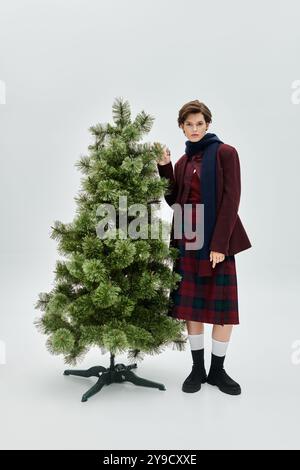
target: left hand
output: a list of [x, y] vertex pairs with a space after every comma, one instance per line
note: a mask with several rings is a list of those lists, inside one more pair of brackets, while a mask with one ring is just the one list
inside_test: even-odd
[[222, 262], [225, 258], [225, 254], [219, 253], [220, 252], [211, 251], [210, 254], [210, 261], [214, 262], [213, 263], [212, 267], [214, 268], [217, 263]]

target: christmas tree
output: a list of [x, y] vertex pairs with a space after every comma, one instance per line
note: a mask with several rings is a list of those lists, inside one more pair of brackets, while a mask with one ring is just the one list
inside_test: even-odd
[[181, 277], [171, 269], [179, 251], [168, 244], [166, 237], [170, 226], [157, 216], [161, 198], [169, 188], [167, 180], [158, 176], [157, 163], [162, 151], [162, 145], [141, 142], [142, 137], [150, 131], [155, 118], [142, 111], [132, 121], [129, 102], [117, 97], [112, 106], [113, 123], [99, 123], [89, 129], [93, 137], [93, 143], [89, 145], [87, 155], [82, 155], [75, 164], [83, 174], [80, 191], [75, 198], [76, 213], [71, 223], [53, 222], [51, 237], [58, 242], [58, 253], [64, 257], [56, 262], [54, 286], [51, 291], [40, 293], [35, 308], [42, 311], [41, 316], [35, 320], [35, 324], [42, 333], [48, 336], [47, 347], [51, 353], [63, 355], [65, 363], [75, 365], [94, 346], [110, 352], [110, 367], [96, 366], [86, 370], [65, 370], [64, 375], [97, 376], [99, 381], [81, 398], [85, 401], [105, 384], [127, 380], [139, 385], [154, 387], [164, 390], [164, 385], [138, 377], [131, 369], [137, 367], [135, 363], [127, 366], [114, 363], [115, 354], [126, 352], [131, 360], [142, 360], [146, 354], [159, 354], [167, 344], [181, 350], [185, 344], [183, 322], [166, 315], [171, 301], [169, 294], [171, 289], [175, 288]]

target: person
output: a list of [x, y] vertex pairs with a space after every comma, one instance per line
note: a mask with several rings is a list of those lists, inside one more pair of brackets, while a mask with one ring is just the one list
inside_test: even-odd
[[[212, 114], [208, 107], [197, 99], [183, 105], [179, 111], [178, 124], [186, 137], [185, 152], [175, 164], [174, 172], [169, 148], [164, 145], [161, 156], [157, 162], [159, 175], [169, 180], [169, 190], [165, 194], [165, 200], [174, 210], [172, 224], [170, 245], [179, 248], [179, 255], [172, 268], [181, 275], [178, 287], [170, 292], [170, 309], [167, 315], [185, 320], [187, 328], [193, 363], [192, 370], [183, 383], [182, 390], [189, 393], [198, 391], [205, 382], [218, 387], [222, 392], [232, 395], [239, 395], [242, 387], [226, 373], [224, 363], [231, 336], [233, 326], [239, 324], [238, 293], [235, 254], [252, 246], [238, 214], [241, 189], [239, 155], [234, 147], [221, 141], [216, 134], [207, 132], [212, 121]], [[207, 375], [204, 363], [204, 323], [212, 324], [212, 345], [210, 369]], [[193, 229], [201, 226], [204, 233], [204, 240], [200, 248], [191, 245], [191, 240], [186, 235], [184, 228], [189, 221]], [[183, 236], [175, 239], [174, 235], [175, 221], [175, 208], [179, 205], [182, 209], [182, 216], [179, 223], [177, 218], [175, 222], [183, 228]], [[204, 206], [204, 211], [197, 212], [197, 206]]]

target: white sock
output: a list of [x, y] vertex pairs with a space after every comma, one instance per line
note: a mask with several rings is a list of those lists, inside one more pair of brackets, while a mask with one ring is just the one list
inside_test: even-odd
[[188, 335], [188, 337], [190, 344], [191, 350], [196, 350], [205, 348], [204, 347], [204, 333], [200, 333], [202, 334], [196, 334]]
[[212, 352], [214, 355], [222, 357], [226, 355], [227, 348], [229, 344], [229, 340], [228, 342], [224, 342], [218, 341], [213, 338], [212, 339]]

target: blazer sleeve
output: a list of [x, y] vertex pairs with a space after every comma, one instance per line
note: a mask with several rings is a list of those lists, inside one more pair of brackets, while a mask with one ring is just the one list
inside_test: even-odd
[[165, 177], [169, 182], [169, 189], [165, 192], [164, 197], [167, 203], [170, 207], [174, 204], [177, 198], [178, 192], [178, 181], [176, 173], [177, 173], [177, 161], [175, 164], [175, 171], [173, 171], [173, 165], [171, 161], [168, 164], [162, 165], [157, 164], [158, 170], [160, 177]]
[[217, 214], [215, 227], [214, 230], [210, 245], [210, 249], [224, 254], [228, 254], [229, 242], [237, 218], [241, 192], [241, 186], [240, 165], [238, 153], [234, 147], [231, 147], [225, 150], [221, 159], [223, 171], [223, 194], [219, 210]]

